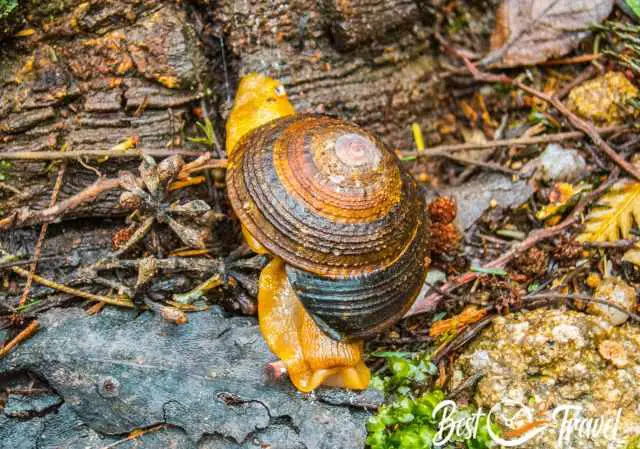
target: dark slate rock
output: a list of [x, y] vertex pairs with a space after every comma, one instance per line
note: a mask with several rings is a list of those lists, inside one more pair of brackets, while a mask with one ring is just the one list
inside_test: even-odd
[[5, 405], [4, 412], [6, 416], [21, 418], [25, 418], [42, 413], [62, 403], [62, 399], [56, 394], [32, 395], [9, 394]]
[[40, 419], [24, 421], [0, 415], [0, 449], [35, 449], [38, 438], [43, 428], [43, 424]]
[[107, 447], [112, 444], [119, 442], [116, 447], [120, 449], [196, 449], [196, 445], [190, 441], [182, 430], [174, 428], [169, 428], [147, 433], [133, 440], [120, 442], [126, 435], [115, 437], [103, 437], [83, 423], [74, 412], [71, 406], [63, 404], [56, 412], [27, 420], [15, 419], [0, 415], [0, 449], [95, 449]]
[[263, 376], [264, 365], [274, 359], [261, 336], [253, 318], [227, 318], [217, 309], [190, 315], [188, 324], [175, 326], [150, 313], [141, 314], [109, 308], [97, 316], [87, 316], [82, 309], [49, 310], [39, 317], [41, 331], [0, 362], [0, 374], [20, 370], [29, 370], [47, 381], [73, 410], [81, 422], [102, 435], [123, 435], [136, 428], [165, 423], [184, 429], [191, 442], [196, 443], [206, 434], [213, 445], [216, 439], [249, 447], [256, 438], [274, 439], [263, 443], [278, 447], [287, 447], [278, 438], [286, 436], [287, 441], [310, 448], [358, 448], [364, 446], [366, 420], [369, 414], [359, 402], [370, 404], [370, 399], [359, 400], [348, 394], [341, 403], [340, 397], [322, 401], [329, 394], [303, 395], [295, 391], [288, 382], [268, 383]]

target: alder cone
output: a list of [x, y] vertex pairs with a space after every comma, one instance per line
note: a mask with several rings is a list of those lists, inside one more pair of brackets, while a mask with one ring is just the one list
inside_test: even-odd
[[230, 201], [243, 226], [263, 246], [286, 262], [289, 281], [307, 310], [321, 328], [334, 339], [359, 338], [373, 334], [401, 318], [414, 301], [423, 284], [428, 264], [427, 243], [427, 222], [424, 199], [412, 177], [403, 169], [394, 153], [387, 149], [377, 137], [353, 124], [331, 117], [319, 115], [294, 115], [271, 122], [242, 137], [229, 162], [227, 184]]

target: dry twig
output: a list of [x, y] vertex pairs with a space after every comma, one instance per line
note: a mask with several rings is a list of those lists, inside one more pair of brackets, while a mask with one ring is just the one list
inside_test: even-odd
[[[101, 295], [94, 294], [73, 288], [50, 280], [42, 277], [34, 273], [32, 277], [35, 282], [42, 285], [73, 296], [82, 298], [93, 301], [101, 301], [105, 303], [132, 309], [134, 306], [133, 302], [127, 299], [123, 299], [113, 298]], [[29, 271], [15, 266], [11, 268], [13, 272], [25, 278], [29, 276]]]
[[137, 149], [113, 150], [89, 150], [67, 151], [17, 151], [3, 152], [0, 156], [0, 160], [30, 160], [34, 161], [57, 160], [76, 160], [81, 158], [92, 159], [117, 158], [134, 158], [146, 156], [157, 157], [165, 157], [177, 155], [188, 157], [200, 157], [204, 153], [200, 151], [173, 149], [148, 149], [148, 150], [136, 148]]
[[[30, 291], [33, 279], [33, 275], [36, 270], [41, 253], [42, 248], [48, 227], [48, 223], [44, 223], [41, 228], [38, 239], [35, 246], [33, 257], [34, 261], [29, 268], [30, 274], [26, 281], [24, 289], [19, 301], [19, 305], [23, 305], [25, 303]], [[57, 201], [62, 185], [67, 165], [64, 161], [60, 166], [50, 201], [49, 207], [53, 207]]]
[[28, 226], [39, 223], [49, 223], [54, 221], [65, 213], [74, 209], [85, 203], [93, 200], [103, 193], [120, 187], [120, 179], [101, 179], [77, 194], [53, 206], [43, 210], [21, 209], [0, 220], [0, 230], [7, 230], [13, 227], [17, 227]]
[[[450, 157], [450, 153], [457, 152], [490, 149], [501, 147], [510, 147], [531, 145], [565, 141], [579, 139], [584, 137], [585, 133], [581, 131], [572, 131], [540, 136], [510, 139], [505, 139], [483, 142], [458, 144], [442, 145], [426, 149], [422, 154], [427, 157], [436, 156]], [[629, 126], [611, 126], [613, 127], [598, 128], [597, 131], [600, 135], [607, 135], [612, 133], [629, 129]], [[402, 157], [411, 157], [420, 155], [417, 151], [404, 151], [400, 153]]]
[[34, 334], [39, 330], [39, 324], [37, 320], [33, 320], [31, 323], [10, 341], [0, 349], [0, 359], [4, 357], [14, 349], [18, 345], [30, 337]]
[[537, 293], [528, 295], [522, 298], [525, 301], [534, 301], [542, 299], [551, 300], [555, 302], [560, 302], [568, 300], [576, 300], [586, 302], [601, 304], [610, 307], [626, 314], [632, 319], [638, 323], [640, 323], [640, 315], [628, 310], [616, 303], [602, 298], [595, 298], [590, 296], [577, 294], [568, 294], [566, 295], [554, 293]]

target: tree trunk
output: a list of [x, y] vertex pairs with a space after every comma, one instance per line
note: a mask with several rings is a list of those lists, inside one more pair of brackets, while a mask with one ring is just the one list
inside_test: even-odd
[[[392, 149], [412, 147], [411, 122], [418, 122], [428, 134], [439, 96], [447, 96], [432, 52], [431, 27], [428, 5], [408, 0], [387, 2], [314, 0], [237, 1], [224, 0], [214, 5], [204, 1], [191, 3], [149, 0], [36, 2], [23, 0], [0, 28], [5, 43], [0, 50], [0, 154], [9, 151], [54, 151], [98, 149], [107, 150], [135, 136], [141, 149], [160, 150], [175, 148], [207, 149], [190, 143], [185, 137], [196, 134], [194, 110], [203, 102], [221, 137], [238, 78], [249, 71], [259, 71], [282, 79], [299, 112], [329, 113], [354, 121], [381, 134]], [[0, 190], [0, 209], [5, 215], [19, 207], [44, 208], [49, 202], [59, 162], [41, 161], [12, 161]], [[139, 161], [134, 157], [127, 159], [70, 162], [59, 200], [63, 200], [93, 183], [98, 175], [113, 176], [121, 169], [134, 169]], [[70, 212], [66, 218], [119, 215], [115, 191]]]

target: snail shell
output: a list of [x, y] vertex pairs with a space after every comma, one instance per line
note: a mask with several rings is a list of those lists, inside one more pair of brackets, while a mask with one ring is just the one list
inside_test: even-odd
[[366, 337], [399, 320], [412, 304], [423, 284], [429, 259], [427, 253], [427, 228], [424, 199], [412, 177], [404, 171], [396, 157], [376, 136], [352, 124], [331, 117], [318, 115], [293, 115], [267, 123], [242, 138], [231, 157], [227, 173], [228, 192], [232, 206], [246, 230], [272, 254], [284, 259], [290, 283], [311, 316], [330, 337], [339, 340]]

